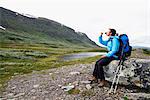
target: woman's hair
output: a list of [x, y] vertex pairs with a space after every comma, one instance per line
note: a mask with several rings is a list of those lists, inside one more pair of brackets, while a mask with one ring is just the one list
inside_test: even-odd
[[114, 35], [115, 37], [116, 31], [115, 29], [109, 29], [111, 32], [113, 37]]

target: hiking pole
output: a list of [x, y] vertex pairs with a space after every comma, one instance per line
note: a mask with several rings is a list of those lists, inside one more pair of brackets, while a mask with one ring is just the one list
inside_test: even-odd
[[[119, 80], [120, 76], [119, 75], [121, 72], [123, 65], [124, 60], [122, 59], [120, 59], [117, 69], [115, 73], [115, 75], [110, 89], [108, 93], [110, 93], [114, 90], [114, 94], [116, 91]], [[115, 88], [114, 89], [114, 84], [115, 84]]]
[[117, 68], [116, 73], [113, 80], [111, 87], [108, 93], [110, 93], [114, 90], [113, 89], [116, 79], [117, 75], [120, 68], [121, 59], [120, 61]]
[[114, 93], [116, 93], [117, 87], [119, 82], [119, 78], [120, 78], [123, 65], [121, 63], [120, 71], [119, 69], [119, 74], [117, 78], [114, 90]]
[[[119, 63], [116, 71], [115, 74], [111, 87], [108, 93], [112, 93], [112, 90], [114, 94], [116, 91], [119, 80], [120, 75], [119, 75], [121, 72], [123, 64], [123, 61], [121, 59]], [[114, 87], [115, 87], [115, 88], [114, 89]]]
[[118, 73], [116, 82], [114, 90], [114, 93], [116, 93], [117, 87], [119, 82], [119, 78], [120, 78], [123, 65], [125, 58], [124, 57], [123, 50], [125, 46], [124, 45], [121, 53], [121, 55], [122, 55], [120, 59], [121, 60], [120, 65], [121, 63], [121, 66]]

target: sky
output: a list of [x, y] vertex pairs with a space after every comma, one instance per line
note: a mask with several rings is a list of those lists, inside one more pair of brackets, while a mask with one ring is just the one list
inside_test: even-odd
[[74, 29], [76, 31], [82, 32], [87, 34], [90, 39], [94, 41], [99, 45], [98, 40], [99, 35], [100, 32], [104, 32], [108, 30], [108, 28], [113, 28], [117, 30], [117, 32], [121, 34], [124, 33], [128, 34], [131, 44], [131, 45], [138, 46], [145, 46], [150, 47], [150, 1], [148, 0], [0, 0], [0, 6], [20, 13], [29, 14], [38, 17], [43, 17], [56, 21]]

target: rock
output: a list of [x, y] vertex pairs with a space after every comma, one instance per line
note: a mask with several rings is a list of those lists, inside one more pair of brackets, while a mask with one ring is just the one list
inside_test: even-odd
[[68, 91], [76, 87], [73, 85], [69, 85], [67, 86], [62, 86], [61, 89], [65, 90], [63, 91]]
[[62, 87], [62, 85], [58, 85], [58, 87]]
[[45, 100], [51, 100], [49, 98], [45, 98]]
[[136, 62], [139, 63], [150, 63], [150, 59], [137, 59]]
[[87, 84], [86, 87], [88, 90], [92, 88], [93, 87], [89, 84]]
[[107, 98], [104, 99], [106, 100], [112, 100], [112, 98], [111, 97], [107, 97]]
[[109, 88], [107, 87], [103, 87], [104, 90], [109, 90]]
[[72, 84], [76, 86], [80, 85], [79, 84], [79, 82], [78, 81], [74, 81]]
[[14, 73], [14, 75], [18, 75], [20, 73]]
[[32, 100], [33, 99], [34, 100], [38, 98], [36, 96], [32, 96], [31, 99]]
[[20, 93], [14, 96], [15, 98], [26, 94], [24, 93]]
[[52, 75], [54, 73], [49, 73], [49, 75]]
[[92, 82], [90, 81], [82, 81], [79, 83], [86, 84], [90, 84]]
[[0, 97], [0, 100], [4, 100], [5, 99]]
[[[144, 87], [144, 85], [146, 89], [147, 88], [149, 83], [150, 83], [150, 64], [146, 62], [150, 62], [150, 60], [138, 60], [140, 59], [136, 60], [138, 61], [131, 59], [124, 61], [124, 67], [123, 65], [120, 75], [119, 73], [120, 77], [119, 82], [120, 84], [129, 85], [131, 83], [135, 83], [135, 81], [141, 81], [137, 84], [138, 83], [134, 84], [139, 87]], [[113, 60], [115, 61], [112, 61], [109, 65], [104, 67], [104, 69], [105, 75], [107, 80], [112, 82], [113, 79], [116, 72], [115, 72], [118, 66], [117, 66], [119, 62], [120, 61]], [[145, 62], [147, 63], [142, 63]]]
[[38, 88], [39, 86], [39, 84], [37, 84], [32, 86], [35, 88]]
[[32, 94], [33, 93], [37, 91], [34, 89], [31, 90]]
[[79, 72], [71, 72], [68, 74], [73, 75], [79, 75], [81, 73]]
[[8, 93], [10, 94], [7, 94], [7, 96], [11, 97], [15, 94], [12, 93]]
[[15, 86], [10, 89], [15, 89], [17, 87]]

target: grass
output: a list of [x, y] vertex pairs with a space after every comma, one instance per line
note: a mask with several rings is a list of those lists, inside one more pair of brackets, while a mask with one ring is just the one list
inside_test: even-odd
[[8, 80], [10, 80], [13, 76], [25, 74], [30, 73], [34, 71], [46, 70], [47, 69], [59, 67], [67, 65], [71, 65], [81, 63], [90, 63], [98, 59], [99, 57], [100, 56], [86, 58], [84, 59], [80, 59], [69, 61], [65, 61], [61, 60], [61, 56], [65, 55], [66, 54], [72, 54], [72, 53], [98, 51], [104, 51], [104, 49], [96, 48], [95, 49], [91, 48], [64, 48], [66, 47], [60, 48], [61, 47], [55, 48], [51, 48], [44, 45], [38, 44], [31, 44], [33, 45], [27, 44], [4, 44], [0, 46], [0, 90], [3, 91], [4, 87], [8, 84], [6, 84]]
[[129, 100], [127, 96], [122, 97], [125, 99], [123, 100]]
[[81, 95], [84, 97], [89, 96], [87, 97], [91, 96], [94, 96], [95, 94], [96, 93], [92, 90], [85, 90], [83, 91], [82, 91]]
[[72, 94], [75, 95], [80, 93], [80, 90], [78, 89], [72, 89], [68, 91], [68, 94]]
[[146, 49], [142, 49], [144, 54], [150, 55], [150, 50]]

